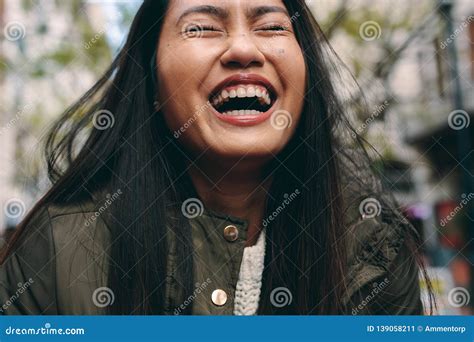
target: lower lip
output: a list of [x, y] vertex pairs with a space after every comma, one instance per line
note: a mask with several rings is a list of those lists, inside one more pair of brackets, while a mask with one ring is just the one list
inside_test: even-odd
[[267, 120], [271, 115], [275, 106], [276, 100], [269, 109], [261, 114], [257, 115], [239, 115], [233, 116], [229, 115], [225, 115], [219, 112], [213, 107], [212, 108], [217, 117], [221, 120], [230, 124], [237, 126], [252, 126], [257, 125]]

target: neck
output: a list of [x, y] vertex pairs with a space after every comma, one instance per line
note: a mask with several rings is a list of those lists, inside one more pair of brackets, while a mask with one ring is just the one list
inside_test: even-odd
[[244, 219], [248, 221], [248, 230], [246, 246], [252, 246], [257, 242], [260, 231], [261, 231], [267, 193], [271, 182], [271, 178], [264, 180], [263, 167], [258, 167], [234, 168], [235, 165], [228, 167], [216, 167], [216, 165], [209, 166], [209, 162], [207, 167], [204, 165], [192, 166], [189, 170], [190, 176], [198, 194], [207, 208], [219, 212]]

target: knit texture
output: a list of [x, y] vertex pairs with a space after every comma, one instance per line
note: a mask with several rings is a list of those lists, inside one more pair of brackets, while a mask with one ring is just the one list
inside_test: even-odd
[[256, 244], [253, 246], [245, 247], [243, 254], [239, 277], [236, 287], [234, 310], [234, 315], [255, 315], [257, 311], [260, 297], [262, 282], [262, 276], [264, 264], [265, 248], [265, 230], [262, 230]]

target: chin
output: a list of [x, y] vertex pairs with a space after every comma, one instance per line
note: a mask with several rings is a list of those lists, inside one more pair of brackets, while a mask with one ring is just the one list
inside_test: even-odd
[[283, 149], [283, 145], [274, 146], [276, 145], [272, 144], [267, 144], [260, 142], [258, 145], [254, 144], [245, 144], [235, 145], [219, 146], [215, 148], [210, 148], [209, 151], [220, 158], [227, 159], [234, 159], [238, 161], [242, 161], [246, 159], [261, 158], [264, 160], [271, 159], [276, 155]]

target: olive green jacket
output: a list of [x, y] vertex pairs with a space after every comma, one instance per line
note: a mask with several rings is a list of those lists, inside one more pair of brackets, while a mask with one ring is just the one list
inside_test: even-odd
[[[0, 268], [0, 314], [90, 315], [106, 313], [106, 307], [113, 298], [113, 293], [107, 288], [105, 264], [107, 259], [107, 248], [100, 248], [110, 243], [107, 229], [92, 204], [70, 207], [49, 206], [39, 211], [26, 227], [29, 234], [24, 234], [17, 248]], [[348, 285], [344, 300], [352, 314], [423, 314], [418, 281], [419, 270], [405, 243], [405, 236], [400, 227], [381, 222], [377, 217], [368, 219], [360, 216], [358, 208], [354, 207], [348, 214], [347, 242], [348, 248]], [[206, 211], [202, 215], [191, 220], [194, 250], [194, 281], [200, 286], [190, 299], [194, 315], [233, 315], [235, 292], [247, 234], [247, 221]], [[176, 310], [188, 303], [177, 303], [175, 294], [178, 287], [172, 275], [179, 262], [173, 252], [174, 244], [170, 238], [171, 248], [168, 260], [168, 275], [165, 289], [166, 307], [170, 308], [167, 314], [177, 314]]]

